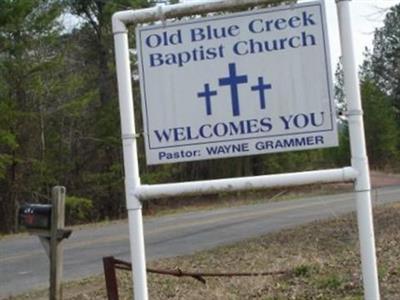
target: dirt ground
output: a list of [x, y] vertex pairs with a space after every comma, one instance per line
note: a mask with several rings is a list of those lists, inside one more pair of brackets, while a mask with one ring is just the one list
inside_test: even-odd
[[[278, 299], [363, 299], [363, 295], [357, 225], [355, 214], [350, 214], [346, 216], [326, 221], [316, 222], [296, 228], [285, 230], [256, 239], [199, 253], [193, 255], [160, 260], [150, 263], [148, 267], [166, 269], [181, 269], [185, 271], [245, 272], [288, 271], [285, 275], [250, 277], [216, 278], [206, 278], [206, 285], [191, 278], [179, 278], [150, 274], [148, 278], [150, 299], [161, 300], [169, 299], [190, 300], [211, 299], [209, 300]], [[396, 300], [400, 299], [400, 217], [400, 203], [374, 208], [376, 240], [381, 293], [382, 299]], [[64, 289], [64, 300], [107, 299], [103, 274], [73, 282], [66, 283]], [[371, 171], [371, 183], [373, 188], [377, 188], [400, 184], [400, 175]], [[117, 271], [120, 299], [131, 299], [132, 295], [130, 274], [125, 271]], [[41, 290], [9, 298], [7, 300], [36, 299], [48, 299], [47, 291]], [[341, 187], [335, 186], [333, 190], [348, 190], [352, 184], [346, 184]]]
[[372, 188], [376, 188], [394, 185], [400, 185], [400, 174], [389, 174], [381, 172], [375, 171], [371, 171], [370, 174], [371, 184]]

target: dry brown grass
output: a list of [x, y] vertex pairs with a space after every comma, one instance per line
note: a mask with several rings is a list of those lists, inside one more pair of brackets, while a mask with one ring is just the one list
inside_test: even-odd
[[[285, 230], [259, 238], [208, 251], [200, 252], [195, 255], [160, 260], [149, 263], [149, 267], [168, 269], [179, 268], [186, 271], [253, 272], [284, 270], [291, 271], [286, 275], [260, 277], [208, 278], [205, 285], [190, 278], [179, 278], [150, 274], [148, 278], [150, 299], [160, 300], [171, 299], [186, 299], [190, 300], [205, 299], [209, 300], [226, 299], [232, 300], [255, 299], [362, 299], [362, 289], [357, 228], [354, 214], [327, 221], [316, 222], [296, 228]], [[382, 299], [400, 299], [400, 204], [394, 204], [375, 209], [375, 223], [380, 282]], [[103, 276], [98, 276], [76, 282], [65, 285], [65, 299], [106, 299]], [[120, 299], [132, 299], [131, 280], [127, 271], [118, 271]], [[46, 293], [41, 291], [9, 299], [46, 299]]]

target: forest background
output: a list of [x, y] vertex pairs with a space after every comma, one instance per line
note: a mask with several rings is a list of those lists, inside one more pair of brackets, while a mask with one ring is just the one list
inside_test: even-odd
[[[126, 213], [123, 178], [123, 163], [113, 41], [111, 30], [111, 15], [115, 11], [148, 7], [157, 4], [142, 0], [43, 0], [31, 1], [1, 0], [0, 6], [0, 232], [9, 233], [17, 230], [17, 207], [26, 202], [48, 202], [51, 188], [57, 184], [68, 187], [67, 210], [74, 223], [123, 218]], [[375, 30], [372, 49], [366, 49], [363, 63], [360, 69], [361, 88], [369, 162], [371, 168], [398, 173], [400, 166], [400, 4], [387, 10], [383, 27]], [[337, 103], [340, 144], [338, 148], [266, 155], [154, 166], [145, 166], [143, 140], [139, 138], [139, 156], [142, 183], [159, 183], [254, 175], [337, 167], [349, 165], [350, 161], [346, 114], [346, 105], [340, 61], [336, 69], [335, 94]], [[63, 19], [67, 14], [79, 20], [74, 28], [64, 28]], [[139, 86], [134, 81], [135, 106], [140, 107]], [[142, 128], [139, 112], [137, 128]], [[132, 54], [133, 68], [136, 57]], [[131, 48], [135, 47], [132, 36]]]

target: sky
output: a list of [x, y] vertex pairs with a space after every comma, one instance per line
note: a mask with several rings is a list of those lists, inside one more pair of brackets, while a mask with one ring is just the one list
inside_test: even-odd
[[[388, 8], [400, 3], [400, 0], [350, 0], [355, 50], [357, 65], [361, 64], [363, 60], [363, 54], [365, 47], [372, 49], [373, 34], [375, 29], [383, 26], [383, 21]], [[336, 2], [335, 0], [324, 0], [326, 5], [328, 29], [331, 53], [331, 60], [332, 72], [335, 71], [341, 53], [340, 49], [339, 30], [337, 19]], [[181, 2], [205, 2], [208, 0], [181, 0]], [[299, 3], [309, 2], [309, 0], [298, 0]]]
[[[375, 28], [379, 28], [383, 26], [383, 22], [385, 15], [390, 7], [400, 3], [400, 0], [353, 0], [350, 2], [351, 8], [352, 26], [353, 28], [354, 46], [358, 66], [363, 62], [363, 54], [365, 47], [372, 49], [372, 42]], [[340, 49], [339, 30], [337, 19], [336, 4], [334, 0], [325, 0], [327, 15], [327, 19], [331, 52], [331, 59], [332, 69], [335, 70], [339, 57], [341, 53]]]

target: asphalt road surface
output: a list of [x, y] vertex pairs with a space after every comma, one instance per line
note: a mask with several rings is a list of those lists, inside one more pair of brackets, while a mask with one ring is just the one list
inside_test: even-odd
[[[194, 252], [258, 236], [270, 232], [320, 219], [334, 217], [340, 214], [355, 210], [354, 193], [343, 194], [306, 198], [302, 199], [213, 210], [146, 219], [144, 223], [146, 247], [146, 256], [148, 260], [194, 253]], [[64, 243], [64, 280], [73, 280], [102, 272], [102, 257], [111, 255], [121, 259], [129, 260], [129, 246], [127, 221], [114, 224], [83, 229], [74, 231], [69, 239]], [[34, 288], [48, 287], [49, 267], [48, 259], [37, 237], [33, 236], [17, 236], [0, 240], [0, 298], [21, 293]], [[400, 200], [400, 186], [377, 189], [373, 191], [372, 196], [374, 204], [386, 203]]]

